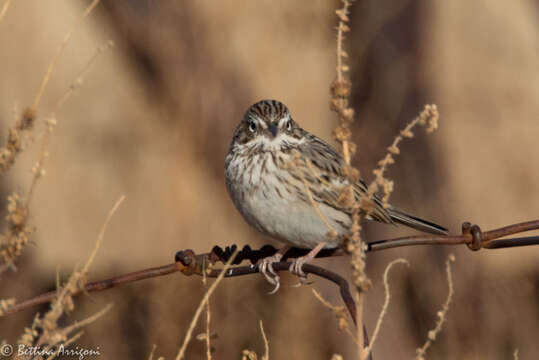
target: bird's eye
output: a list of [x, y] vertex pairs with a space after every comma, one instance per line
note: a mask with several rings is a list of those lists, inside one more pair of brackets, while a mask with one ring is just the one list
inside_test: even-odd
[[249, 124], [249, 129], [252, 133], [253, 132], [256, 130], [256, 125], [254, 121], [250, 121]]
[[288, 120], [286, 124], [286, 127], [289, 132], [292, 128], [292, 124], [290, 120]]

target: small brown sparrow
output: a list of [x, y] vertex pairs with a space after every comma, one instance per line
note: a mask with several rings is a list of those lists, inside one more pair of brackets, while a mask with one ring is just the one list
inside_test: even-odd
[[[278, 262], [291, 246], [313, 249], [307, 256], [295, 259], [290, 270], [305, 281], [305, 275], [301, 269], [302, 264], [311, 259], [323, 248], [334, 248], [342, 244], [344, 235], [349, 234], [352, 209], [344, 208], [339, 198], [343, 188], [350, 185], [343, 171], [345, 163], [340, 154], [324, 141], [301, 128], [292, 118], [288, 108], [281, 102], [274, 100], [263, 100], [250, 107], [237, 127], [225, 161], [225, 172], [227, 189], [236, 207], [248, 223], [262, 233], [284, 242], [286, 246], [273, 256], [263, 259], [260, 265], [260, 272], [275, 286], [274, 293], [279, 289], [279, 277], [270, 264]], [[436, 234], [447, 234], [447, 229], [425, 220], [412, 216], [393, 206], [385, 207], [377, 196], [372, 196], [374, 208], [365, 218], [389, 224], [399, 223], [421, 231]], [[362, 180], [354, 184], [354, 193], [357, 200], [367, 195], [367, 186]], [[338, 236], [331, 237], [327, 234], [331, 231]]]

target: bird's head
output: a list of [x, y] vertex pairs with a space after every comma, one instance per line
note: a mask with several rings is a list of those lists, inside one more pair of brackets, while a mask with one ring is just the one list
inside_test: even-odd
[[234, 144], [241, 145], [257, 146], [263, 151], [269, 151], [281, 149], [284, 146], [292, 146], [302, 141], [303, 131], [292, 118], [289, 109], [282, 103], [276, 100], [262, 100], [250, 106], [236, 130], [234, 138]]

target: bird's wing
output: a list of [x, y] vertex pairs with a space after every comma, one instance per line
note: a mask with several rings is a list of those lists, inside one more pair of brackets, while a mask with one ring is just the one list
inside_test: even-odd
[[[306, 140], [301, 146], [299, 150], [301, 163], [305, 165], [300, 167], [303, 169], [302, 174], [305, 181], [309, 186], [309, 190], [313, 196], [313, 200], [323, 203], [334, 208], [351, 214], [353, 209], [345, 209], [342, 203], [339, 199], [343, 190], [350, 184], [344, 174], [345, 162], [341, 155], [328, 144], [314, 135], [306, 134]], [[388, 211], [384, 208], [379, 198], [375, 194], [372, 198], [375, 206], [369, 216], [375, 220], [386, 223], [393, 223]], [[367, 190], [367, 186], [361, 179], [358, 183], [354, 184], [354, 192], [356, 200], [366, 196]]]

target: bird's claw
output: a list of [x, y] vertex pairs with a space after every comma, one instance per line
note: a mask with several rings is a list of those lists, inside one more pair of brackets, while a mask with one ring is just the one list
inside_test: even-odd
[[259, 271], [266, 279], [270, 284], [274, 285], [274, 289], [268, 293], [271, 295], [274, 294], [279, 290], [280, 286], [280, 277], [277, 273], [273, 268], [272, 264], [280, 261], [283, 255], [279, 254], [275, 254], [275, 255], [267, 257], [261, 260], [259, 267]]
[[[275, 294], [279, 290], [280, 286], [280, 277], [274, 269], [272, 264], [279, 262], [282, 258], [283, 254], [277, 253], [275, 255], [267, 257], [261, 260], [259, 267], [259, 271], [266, 279], [270, 284], [274, 285], [274, 289], [268, 294]], [[309, 261], [312, 260], [312, 256], [306, 256], [300, 257], [293, 260], [289, 268], [289, 272], [294, 275], [298, 276], [300, 282], [292, 287], [298, 287], [302, 285], [307, 285], [312, 283], [307, 280], [307, 275], [302, 269], [303, 265]]]
[[312, 283], [307, 280], [307, 276], [303, 270], [302, 268], [304, 264], [310, 260], [310, 258], [306, 257], [300, 257], [298, 258], [293, 260], [291, 265], [289, 268], [289, 272], [299, 277], [299, 282], [296, 284], [292, 286], [294, 287], [298, 287], [303, 285], [307, 285]]

